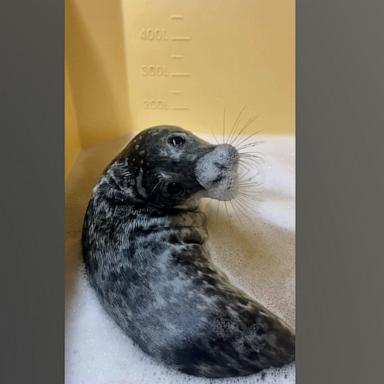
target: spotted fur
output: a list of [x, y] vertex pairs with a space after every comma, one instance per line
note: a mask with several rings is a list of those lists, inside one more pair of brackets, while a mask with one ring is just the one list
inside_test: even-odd
[[[236, 151], [230, 146], [213, 146], [179, 127], [162, 126], [148, 129], [136, 136], [105, 170], [94, 190], [85, 217], [83, 231], [83, 256], [88, 277], [104, 308], [130, 338], [144, 351], [156, 359], [185, 373], [197, 376], [220, 377], [249, 375], [270, 367], [279, 367], [294, 361], [294, 337], [290, 330], [275, 316], [239, 289], [232, 285], [226, 276], [215, 267], [205, 246], [208, 235], [205, 215], [199, 209], [198, 198], [202, 196], [220, 197], [219, 190], [232, 191], [236, 183], [237, 163]], [[171, 144], [173, 135], [182, 136], [183, 146]], [[210, 162], [208, 167], [202, 166], [203, 161]]]

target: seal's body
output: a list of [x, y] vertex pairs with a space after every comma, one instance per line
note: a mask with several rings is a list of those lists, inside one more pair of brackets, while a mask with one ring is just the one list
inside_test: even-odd
[[270, 367], [278, 367], [294, 361], [294, 336], [280, 320], [259, 304], [231, 284], [227, 277], [214, 266], [205, 245], [207, 237], [206, 216], [199, 210], [198, 198], [204, 196], [227, 200], [236, 195], [238, 154], [235, 148], [227, 144], [215, 146], [201, 140], [189, 132], [177, 127], [163, 126], [148, 129], [139, 134], [108, 166], [94, 190], [86, 214], [83, 231], [83, 254], [88, 277], [104, 308], [123, 330], [149, 355], [187, 374], [209, 377], [220, 377], [248, 375]]

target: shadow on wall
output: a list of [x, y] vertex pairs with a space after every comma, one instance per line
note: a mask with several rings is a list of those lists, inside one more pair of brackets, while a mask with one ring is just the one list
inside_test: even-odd
[[74, 107], [79, 128], [81, 146], [85, 148], [103, 141], [122, 136], [129, 131], [130, 124], [127, 71], [124, 53], [125, 49], [121, 0], [66, 0], [65, 4], [66, 32], [66, 41], [65, 46], [69, 80], [73, 93]]

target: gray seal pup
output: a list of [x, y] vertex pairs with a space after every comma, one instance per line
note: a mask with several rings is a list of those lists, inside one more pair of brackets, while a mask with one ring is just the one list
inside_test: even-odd
[[82, 239], [83, 257], [88, 278], [105, 310], [131, 339], [145, 352], [157, 360], [186, 374], [214, 378], [250, 375], [271, 367], [280, 367], [294, 361], [295, 339], [289, 328], [277, 317], [230, 282], [226, 275], [214, 266], [206, 246], [207, 236], [206, 217], [199, 207], [199, 198], [206, 197], [223, 200], [231, 200], [237, 194], [239, 153], [231, 144], [213, 145], [197, 137], [190, 132], [176, 126], [156, 126], [140, 132], [108, 166], [95, 187], [85, 215]]

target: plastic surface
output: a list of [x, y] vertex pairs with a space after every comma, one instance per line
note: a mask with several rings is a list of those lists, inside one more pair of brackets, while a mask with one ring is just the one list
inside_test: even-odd
[[259, 116], [256, 125], [266, 133], [293, 133], [294, 119], [294, 1], [248, 0], [210, 0], [186, 1], [168, 0], [162, 1], [122, 0], [127, 76], [132, 126], [135, 130], [163, 122], [167, 122], [183, 126], [197, 132], [221, 132], [224, 108], [226, 108], [229, 122], [233, 122], [243, 106], [247, 104], [248, 114]]
[[81, 147], [84, 148], [159, 124], [178, 124], [197, 133], [209, 133], [222, 134], [224, 109], [227, 129], [232, 125], [243, 106], [247, 106], [242, 125], [249, 116], [259, 116], [251, 128], [266, 134], [294, 134], [294, 55], [294, 33], [295, 17], [293, 0], [278, 1], [274, 0], [191, 0], [187, 1], [171, 0], [66, 0], [66, 60], [68, 64], [67, 80], [73, 92], [73, 101]]

